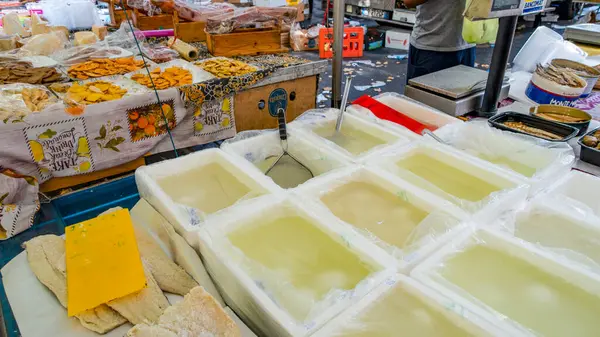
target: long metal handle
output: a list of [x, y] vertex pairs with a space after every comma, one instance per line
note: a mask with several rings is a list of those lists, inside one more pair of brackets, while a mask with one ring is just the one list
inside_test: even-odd
[[336, 125], [336, 132], [340, 132], [343, 120], [343, 116], [346, 109], [348, 98], [352, 80], [352, 76], [347, 76], [343, 95], [342, 100], [340, 107], [340, 113], [337, 120]]
[[282, 141], [287, 141], [286, 119], [285, 111], [283, 108], [279, 108], [278, 111], [278, 124], [280, 139]]

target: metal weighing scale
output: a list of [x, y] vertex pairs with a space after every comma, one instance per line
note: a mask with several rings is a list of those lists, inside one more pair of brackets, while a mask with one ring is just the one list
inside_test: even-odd
[[581, 24], [573, 25], [566, 27], [565, 31], [563, 35], [565, 39], [590, 44], [596, 45], [600, 45], [600, 24], [591, 24]]
[[499, 26], [491, 64], [488, 72], [464, 66], [455, 67], [410, 80], [405, 90], [405, 95], [429, 105], [454, 116], [462, 115], [475, 110], [480, 117], [490, 117], [496, 113], [498, 101], [508, 96], [509, 85], [504, 78], [506, 67], [516, 28], [518, 16], [525, 14], [532, 14], [543, 10], [546, 1], [542, 0], [472, 0], [465, 11], [464, 16], [473, 21], [494, 18], [499, 18]]
[[[461, 65], [419, 77], [409, 80], [408, 86], [405, 87], [405, 95], [446, 113], [452, 116], [461, 116], [477, 110], [481, 107], [483, 101], [484, 91], [488, 76], [488, 72], [478, 69]], [[509, 82], [504, 82], [502, 88], [500, 95], [500, 99], [508, 98], [509, 86]]]

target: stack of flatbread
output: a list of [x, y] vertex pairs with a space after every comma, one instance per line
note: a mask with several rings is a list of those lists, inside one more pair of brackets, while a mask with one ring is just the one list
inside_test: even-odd
[[[127, 322], [137, 325], [126, 335], [133, 337], [150, 337], [199, 336], [210, 335], [228, 337], [240, 337], [240, 330], [216, 300], [194, 281], [186, 271], [172, 261], [149, 234], [136, 228], [135, 233], [145, 272], [147, 286], [139, 292], [120, 298], [86, 311], [76, 316], [84, 327], [101, 334], [106, 333]], [[67, 307], [67, 293], [65, 251], [64, 239], [55, 235], [41, 235], [25, 243], [29, 265], [39, 281], [53, 292], [63, 307]], [[183, 301], [171, 307], [162, 291], [185, 296]]]

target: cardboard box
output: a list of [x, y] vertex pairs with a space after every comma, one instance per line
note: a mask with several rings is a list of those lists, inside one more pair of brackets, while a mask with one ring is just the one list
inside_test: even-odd
[[410, 39], [411, 31], [407, 30], [398, 30], [389, 30], [386, 32], [385, 45], [386, 48], [405, 50], [408, 50], [410, 45]]
[[416, 20], [416, 12], [396, 9], [393, 13], [392, 20], [406, 23], [415, 24]]

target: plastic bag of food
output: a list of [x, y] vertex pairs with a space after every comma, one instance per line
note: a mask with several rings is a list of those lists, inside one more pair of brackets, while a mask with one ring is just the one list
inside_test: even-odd
[[163, 13], [172, 13], [176, 10], [179, 17], [185, 20], [192, 21], [197, 21], [204, 22], [207, 18], [227, 12], [231, 12], [236, 8], [232, 5], [227, 3], [219, 3], [204, 5], [198, 5], [190, 4], [180, 0], [152, 0], [152, 4], [160, 8]]
[[478, 44], [482, 44], [491, 43], [495, 42], [499, 26], [499, 22], [498, 19], [481, 20], [473, 21], [466, 18], [463, 21], [463, 28], [462, 35], [465, 41], [469, 43]]
[[25, 29], [18, 16], [16, 12], [11, 12], [2, 17], [2, 21], [4, 33], [8, 35], [17, 35], [23, 37], [28, 35]]
[[30, 114], [40, 112], [50, 105], [58, 102], [57, 97], [43, 85], [33, 85], [18, 83], [13, 84], [0, 85], [0, 121], [8, 122], [9, 121], [21, 121]]
[[179, 58], [179, 53], [176, 51], [166, 46], [151, 46], [145, 45], [142, 49], [143, 53], [155, 63], [164, 63]]
[[133, 55], [131, 52], [118, 47], [108, 47], [102, 42], [91, 45], [77, 46], [58, 51], [49, 56], [62, 66], [68, 66], [88, 61], [93, 59], [116, 58], [128, 57]]
[[19, 50], [18, 54], [21, 56], [31, 56], [40, 55], [47, 56], [64, 49], [69, 46], [69, 42], [64, 35], [60, 32], [50, 32], [52, 33], [40, 34], [32, 37], [28, 39], [24, 46]]
[[319, 31], [323, 26], [319, 24], [308, 29], [301, 29], [300, 24], [296, 22], [292, 27], [290, 33], [290, 43], [293, 50], [297, 51], [318, 50], [318, 41]]
[[138, 44], [141, 47], [146, 44], [145, 37], [142, 32], [138, 29], [130, 26], [128, 22], [124, 21], [121, 26], [118, 30], [106, 36], [105, 40], [103, 45], [107, 47], [119, 47], [131, 52], [135, 54], [139, 54]]
[[149, 16], [159, 15], [163, 13], [163, 11], [157, 6], [153, 4], [152, 0], [128, 0], [127, 2], [127, 6], [133, 8], [137, 9], [142, 12]]
[[206, 32], [214, 34], [220, 34], [229, 33], [237, 29], [244, 28], [262, 28], [281, 27], [285, 25], [290, 27], [294, 21], [297, 13], [297, 8], [293, 7], [270, 8], [266, 7], [251, 7], [249, 8], [237, 9], [233, 12], [229, 12], [224, 14], [209, 18], [207, 21]]

